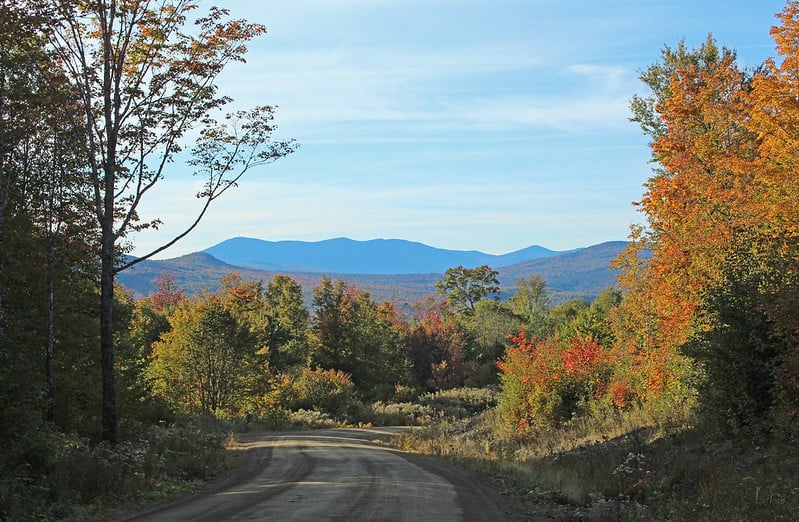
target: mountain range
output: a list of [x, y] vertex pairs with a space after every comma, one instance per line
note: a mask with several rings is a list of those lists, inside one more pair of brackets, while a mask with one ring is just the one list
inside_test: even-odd
[[316, 242], [286, 241], [272, 242], [247, 238], [232, 238], [202, 251], [167, 260], [146, 260], [119, 274], [118, 281], [139, 297], [155, 291], [153, 281], [165, 272], [171, 273], [180, 287], [191, 293], [217, 290], [222, 276], [237, 272], [242, 278], [268, 281], [277, 274], [288, 274], [302, 287], [306, 301], [310, 303], [313, 289], [324, 275], [334, 279], [343, 279], [359, 289], [368, 291], [376, 301], [389, 301], [404, 304], [416, 302], [435, 292], [435, 284], [448, 268], [459, 266], [470, 268], [486, 264], [498, 271], [503, 297], [507, 297], [515, 291], [515, 283], [519, 278], [540, 275], [547, 283], [548, 290], [555, 303], [575, 296], [592, 300], [604, 289], [615, 284], [616, 274], [609, 264], [628, 243], [620, 241], [603, 243], [580, 249], [557, 252], [536, 245], [503, 255], [494, 255], [481, 252], [439, 249], [420, 243], [402, 240], [384, 240], [358, 241], [342, 238]]
[[315, 242], [291, 241], [274, 242], [250, 238], [239, 237], [226, 240], [203, 251], [221, 261], [239, 267], [271, 271], [337, 273], [342, 274], [402, 274], [443, 273], [449, 268], [459, 266], [471, 268], [485, 264], [494, 267], [507, 266], [534, 259], [556, 256], [564, 252], [553, 251], [537, 245], [502, 255], [493, 255], [474, 250], [470, 251], [440, 249], [420, 243], [397, 239], [377, 239], [365, 241], [358, 241], [346, 238], [338, 238]]

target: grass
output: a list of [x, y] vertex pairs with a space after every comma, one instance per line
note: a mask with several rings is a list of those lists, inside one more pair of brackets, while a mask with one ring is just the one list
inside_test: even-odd
[[[532, 519], [595, 520], [793, 520], [799, 511], [799, 450], [796, 439], [747, 444], [715, 440], [691, 423], [691, 411], [678, 409], [658, 411], [639, 409], [616, 415], [577, 418], [556, 430], [542, 431], [524, 441], [507, 438], [495, 410], [497, 390], [458, 389], [420, 396], [416, 401], [363, 406], [361, 423], [371, 425], [416, 424], [424, 427], [403, 432], [392, 443], [403, 450], [440, 456], [458, 465], [489, 474], [520, 511]], [[191, 491], [231, 465], [225, 451], [231, 431], [274, 429], [307, 429], [356, 425], [315, 410], [275, 410], [251, 423], [186, 418], [172, 424], [141, 427], [128, 433], [118, 445], [92, 444], [86, 439], [42, 429], [22, 440], [25, 446], [8, 451], [3, 462], [4, 479], [0, 484], [0, 520], [104, 519], [121, 509]], [[8, 456], [20, 456], [14, 462]]]
[[491, 475], [503, 492], [511, 497], [519, 510], [534, 518], [541, 517], [568, 520], [793, 520], [799, 510], [799, 454], [796, 442], [788, 440], [761, 445], [751, 445], [722, 441], [712, 442], [706, 434], [689, 423], [690, 412], [682, 411], [657, 414], [641, 409], [610, 417], [577, 419], [560, 429], [541, 433], [523, 442], [500, 437], [495, 414], [489, 411], [476, 418], [459, 421], [445, 421], [436, 426], [402, 434], [394, 442], [403, 450], [442, 456], [456, 463]]
[[115, 445], [95, 443], [73, 434], [62, 433], [44, 426], [20, 439], [19, 446], [9, 451], [2, 463], [3, 480], [0, 484], [0, 520], [102, 520], [119, 510], [141, 503], [166, 498], [193, 490], [226, 468], [230, 463], [225, 448], [229, 440], [229, 433], [218, 425], [212, 425], [199, 419], [183, 419], [172, 424], [150, 426], [129, 434]]

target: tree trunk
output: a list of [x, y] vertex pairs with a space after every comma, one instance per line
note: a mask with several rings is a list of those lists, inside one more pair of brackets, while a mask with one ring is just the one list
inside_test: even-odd
[[101, 293], [100, 328], [102, 390], [102, 434], [103, 440], [113, 443], [117, 441], [117, 418], [115, 388], [115, 361], [113, 339], [114, 262], [114, 245], [113, 236], [103, 238], [101, 257]]
[[[6, 167], [6, 160], [7, 148], [6, 144], [7, 134], [6, 95], [6, 74], [0, 66], [0, 356], [4, 347], [3, 339], [5, 332], [5, 277], [4, 273], [5, 267], [5, 221], [10, 183]], [[5, 63], [6, 50], [0, 48], [0, 62]]]
[[49, 422], [54, 420], [54, 413], [55, 393], [53, 363], [54, 357], [54, 332], [55, 314], [54, 291], [54, 239], [52, 233], [48, 233], [47, 240], [47, 247], [46, 286], [47, 312], [47, 338], [45, 350], [46, 399], [46, 418]]
[[[115, 197], [117, 168], [118, 122], [114, 117], [120, 109], [119, 91], [113, 89], [112, 73], [114, 69], [112, 34], [111, 27], [106, 27], [103, 36], [102, 48], [103, 52], [103, 104], [104, 130], [106, 137], [103, 171], [102, 198], [102, 209], [100, 213], [101, 241], [101, 288], [100, 327], [102, 394], [102, 432], [103, 440], [113, 443], [117, 442], [117, 414], [116, 410], [113, 323], [114, 285], [115, 273], [115, 249], [116, 235], [114, 230], [115, 212]], [[116, 14], [116, 2], [111, 2], [111, 20]]]

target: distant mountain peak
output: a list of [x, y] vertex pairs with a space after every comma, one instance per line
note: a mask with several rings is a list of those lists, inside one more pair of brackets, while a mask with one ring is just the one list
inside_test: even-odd
[[454, 266], [474, 267], [485, 264], [497, 268], [529, 260], [554, 256], [562, 253], [535, 245], [503, 255], [493, 255], [474, 250], [467, 251], [436, 248], [422, 243], [399, 239], [388, 239], [380, 238], [363, 241], [342, 237], [318, 241], [270, 241], [244, 237], [236, 237], [221, 242], [203, 251], [228, 264], [253, 269], [348, 274], [404, 274], [441, 273]]

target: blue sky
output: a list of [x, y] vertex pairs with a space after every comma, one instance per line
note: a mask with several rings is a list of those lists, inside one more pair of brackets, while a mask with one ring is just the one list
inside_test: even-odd
[[[773, 0], [601, 0], [295, 0], [289, 1], [237, 0], [217, 3], [230, 9], [232, 15], [265, 24], [269, 33], [251, 44], [246, 64], [230, 66], [220, 81], [220, 92], [235, 98], [231, 110], [265, 104], [278, 105], [279, 136], [295, 138], [302, 146], [295, 154], [248, 174], [239, 187], [218, 201], [195, 232], [158, 257], [167, 258], [202, 250], [230, 237], [243, 236], [272, 240], [297, 240], [403, 238], [439, 247], [502, 254], [535, 244], [559, 251], [627, 237], [630, 225], [643, 219], [630, 202], [640, 199], [650, 168], [647, 141], [635, 124], [628, 122], [630, 96], [645, 91], [636, 74], [657, 59], [665, 43], [673, 47], [683, 37], [690, 46], [700, 45], [710, 31], [719, 43], [736, 50], [741, 64], [756, 66], [775, 51], [768, 31], [785, 2]], [[195, 180], [178, 163], [142, 208], [143, 217], [157, 215], [165, 222], [160, 230], [132, 236], [139, 256], [181, 231], [197, 210]]]

